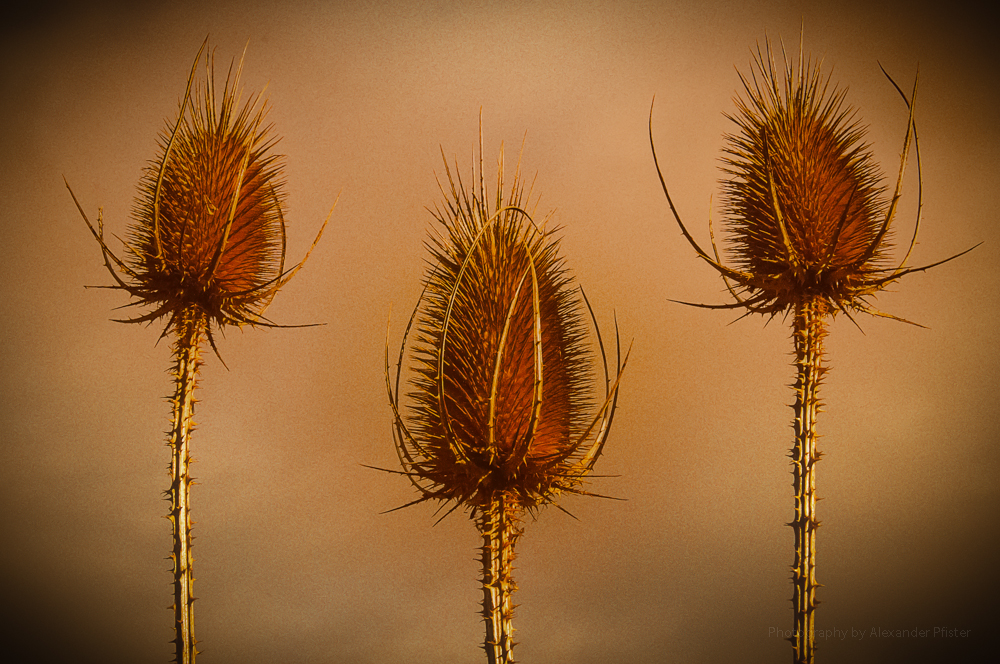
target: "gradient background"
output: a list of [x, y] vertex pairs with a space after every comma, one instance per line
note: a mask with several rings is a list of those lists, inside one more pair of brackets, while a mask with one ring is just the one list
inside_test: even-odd
[[[0, 575], [4, 651], [22, 662], [167, 662], [170, 658], [170, 528], [165, 515], [170, 344], [155, 344], [159, 330], [110, 322], [125, 294], [82, 287], [109, 284], [98, 250], [62, 183], [65, 174], [91, 218], [103, 205], [108, 232], [122, 234], [142, 167], [155, 156], [155, 136], [175, 114], [193, 56], [208, 33], [221, 71], [247, 44], [244, 90], [266, 88], [287, 166], [290, 261], [300, 258], [339, 192], [341, 202], [308, 265], [278, 296], [268, 314], [281, 323], [327, 322], [323, 328], [231, 331], [219, 344], [231, 372], [207, 356], [193, 447], [197, 628], [205, 663], [477, 662], [482, 660], [475, 526], [457, 512], [434, 528], [431, 505], [378, 515], [415, 497], [408, 481], [360, 466], [396, 467], [382, 373], [386, 319], [393, 306], [392, 345], [421, 289], [425, 238], [442, 168], [440, 149], [467, 174], [483, 113], [488, 177], [502, 140], [514, 156], [527, 132], [522, 167], [563, 229], [563, 252], [608, 331], [616, 313], [625, 338], [636, 340], [610, 444], [592, 487], [628, 502], [570, 497], [562, 502], [580, 521], [551, 508], [526, 527], [517, 562], [517, 657], [526, 663], [788, 661], [791, 647], [772, 632], [791, 628], [792, 497], [789, 461], [792, 371], [788, 325], [672, 304], [667, 299], [726, 302], [723, 284], [682, 239], [659, 188], [646, 136], [650, 102], [655, 93], [654, 131], [665, 174], [682, 214], [703, 244], [731, 102], [754, 45], [767, 35], [795, 46], [804, 22], [806, 50], [824, 59], [869, 127], [874, 153], [893, 179], [905, 128], [906, 108], [878, 69], [879, 61], [907, 88], [920, 64], [917, 111], [924, 161], [924, 222], [913, 262], [927, 264], [985, 241], [973, 254], [895, 285], [876, 305], [930, 329], [865, 317], [862, 332], [841, 317], [831, 325], [819, 485], [820, 629], [848, 632], [819, 640], [821, 662], [960, 661], [992, 646], [998, 584], [998, 255], [1000, 58], [985, 3], [943, 13], [929, 3], [691, 2], [450, 3], [194, 2], [97, 4], [87, 11], [44, 2], [9, 16], [3, 28], [0, 167], [2, 402], [0, 409]], [[970, 638], [870, 638], [872, 629], [972, 629]], [[907, 239], [915, 213], [916, 172], [911, 161], [898, 232]]]

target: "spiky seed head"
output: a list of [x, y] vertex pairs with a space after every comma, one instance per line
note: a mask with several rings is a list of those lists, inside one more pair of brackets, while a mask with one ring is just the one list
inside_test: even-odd
[[835, 309], [857, 308], [858, 299], [872, 292], [872, 281], [885, 270], [882, 262], [890, 248], [888, 234], [880, 232], [888, 206], [881, 183], [882, 177], [864, 138], [865, 129], [856, 121], [854, 111], [844, 103], [845, 91], [831, 87], [829, 77], [822, 77], [818, 63], [800, 60], [797, 68], [786, 64], [779, 75], [768, 47], [766, 56], [757, 51], [749, 78], [740, 74], [748, 99], [736, 98], [738, 113], [731, 117], [740, 131], [728, 136], [723, 169], [730, 178], [723, 182], [723, 205], [731, 249], [738, 269], [749, 278], [743, 285], [750, 300], [761, 302], [756, 308], [764, 312], [781, 312], [806, 299], [823, 298]]
[[922, 184], [918, 186], [916, 219], [907, 252], [895, 268], [886, 265], [891, 249], [892, 225], [901, 194], [903, 177], [911, 145], [916, 154], [917, 180], [922, 183], [919, 147], [914, 112], [916, 81], [909, 96], [882, 70], [909, 110], [898, 175], [892, 195], [885, 198], [879, 170], [867, 145], [863, 143], [864, 129], [844, 102], [844, 95], [821, 76], [819, 64], [803, 60], [801, 43], [797, 69], [784, 60], [781, 76], [777, 73], [769, 42], [765, 55], [757, 47], [749, 79], [740, 74], [749, 101], [737, 98], [738, 114], [730, 117], [741, 131], [727, 137], [723, 169], [729, 177], [723, 182], [725, 223], [730, 231], [728, 241], [737, 265], [730, 267], [722, 263], [709, 219], [712, 255], [697, 243], [682, 220], [671, 197], [657, 158], [650, 111], [650, 144], [661, 187], [680, 230], [697, 255], [721, 274], [735, 302], [726, 304], [684, 303], [711, 309], [742, 309], [771, 316], [807, 305], [825, 313], [857, 311], [911, 323], [873, 308], [868, 298], [908, 274], [925, 271], [971, 252], [978, 244], [948, 258], [921, 267], [906, 267], [916, 243], [921, 218]]
[[214, 57], [206, 59], [206, 77], [200, 88], [194, 86], [198, 64], [208, 44], [207, 38], [195, 58], [176, 121], [160, 134], [159, 157], [146, 167], [133, 208], [124, 257], [119, 257], [106, 243], [101, 212], [94, 227], [67, 181], [63, 178], [82, 218], [101, 247], [106, 269], [117, 284], [109, 288], [124, 290], [135, 299], [128, 306], [151, 306], [153, 311], [117, 322], [142, 323], [168, 317], [161, 337], [174, 330], [180, 332], [181, 320], [198, 320], [217, 354], [212, 332], [213, 327], [250, 325], [290, 327], [269, 322], [263, 315], [273, 296], [301, 269], [322, 236], [333, 208], [303, 259], [291, 269], [285, 270], [286, 235], [283, 214], [283, 156], [272, 153], [276, 141], [270, 125], [264, 125], [267, 106], [260, 95], [240, 106], [238, 96], [242, 63], [229, 69], [219, 103], [214, 82]]
[[413, 378], [405, 426], [397, 411], [397, 447], [405, 469], [425, 497], [454, 502], [476, 511], [502, 494], [528, 510], [549, 501], [561, 491], [573, 491], [596, 458], [586, 413], [592, 401], [589, 386], [593, 358], [586, 345], [579, 296], [558, 252], [559, 242], [551, 229], [535, 225], [524, 206], [528, 200], [517, 172], [505, 200], [502, 148], [496, 194], [492, 199], [479, 179], [478, 190], [468, 191], [458, 177], [457, 186], [445, 162], [450, 188], [445, 206], [434, 211], [440, 230], [428, 243], [433, 262], [426, 275], [424, 293], [417, 308], [415, 338], [411, 346]]
[[183, 115], [174, 129], [160, 135], [160, 156], [146, 168], [133, 209], [131, 265], [148, 301], [158, 303], [165, 313], [196, 304], [218, 325], [251, 323], [258, 319], [282, 271], [284, 230], [281, 212], [283, 194], [282, 157], [271, 153], [270, 126], [262, 126], [267, 105], [249, 101], [238, 109], [239, 70], [231, 80], [228, 76], [217, 106], [211, 58], [205, 82], [192, 96], [189, 112]]
[[120, 259], [105, 244], [101, 219], [96, 230], [80, 210], [104, 251], [106, 266], [120, 287], [136, 298], [129, 306], [152, 306], [151, 312], [121, 322], [145, 322], [168, 317], [164, 333], [170, 331], [183, 312], [195, 312], [206, 320], [211, 341], [211, 326], [269, 324], [261, 316], [278, 288], [290, 277], [284, 271], [285, 229], [282, 213], [283, 193], [283, 156], [271, 153], [276, 139], [271, 136], [271, 127], [264, 124], [267, 106], [258, 95], [241, 106], [238, 97], [241, 64], [229, 70], [219, 101], [215, 90], [213, 57], [206, 58], [206, 78], [195, 86], [196, 69], [207, 40], [194, 63], [178, 116], [159, 137], [159, 155], [145, 169], [133, 207], [124, 256]]

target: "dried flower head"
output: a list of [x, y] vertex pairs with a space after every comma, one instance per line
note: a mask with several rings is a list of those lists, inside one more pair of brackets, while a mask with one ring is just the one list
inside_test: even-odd
[[888, 266], [892, 229], [911, 143], [916, 151], [918, 174], [920, 169], [919, 148], [913, 114], [916, 84], [909, 98], [889, 79], [907, 104], [909, 115], [897, 182], [890, 198], [886, 194], [881, 173], [864, 139], [865, 128], [857, 121], [855, 111], [844, 103], [845, 91], [836, 89], [812, 59], [803, 61], [801, 49], [797, 68], [786, 61], [779, 74], [769, 44], [763, 53], [757, 49], [749, 77], [739, 74], [748, 99], [736, 98], [738, 114], [730, 116], [740, 131], [727, 136], [723, 170], [729, 177], [723, 183], [723, 209], [729, 234], [727, 241], [735, 260], [735, 267], [723, 266], [712, 234], [713, 257], [703, 251], [689, 234], [676, 211], [656, 163], [662, 186], [681, 231], [702, 258], [720, 272], [736, 302], [723, 305], [696, 305], [712, 308], [745, 308], [750, 312], [771, 315], [791, 310], [799, 302], [822, 300], [827, 311], [849, 314], [858, 311], [896, 319], [873, 308], [868, 299], [890, 283], [911, 272], [922, 271], [946, 261], [915, 268], [904, 267], [915, 244], [920, 220], [920, 192], [916, 224], [908, 251], [897, 267]]
[[[553, 231], [535, 225], [524, 206], [528, 199], [517, 171], [505, 201], [501, 149], [496, 193], [491, 199], [483, 182], [480, 162], [479, 188], [470, 192], [445, 164], [449, 190], [441, 187], [448, 205], [433, 212], [442, 230], [427, 243], [432, 257], [423, 292], [406, 331], [416, 322], [416, 336], [411, 348], [413, 360], [412, 401], [404, 417], [398, 401], [400, 373], [397, 367], [395, 392], [389, 381], [388, 351], [386, 359], [386, 378], [390, 402], [395, 412], [395, 444], [406, 473], [423, 495], [417, 502], [431, 498], [479, 510], [501, 495], [528, 510], [550, 501], [560, 492], [584, 493], [577, 486], [599, 457], [613, 420], [622, 361], [613, 382], [604, 363], [606, 392], [595, 418], [589, 418], [592, 357], [586, 348], [581, 302], [566, 271]], [[406, 344], [404, 336], [400, 365]]]
[[305, 261], [285, 272], [285, 224], [283, 216], [283, 157], [272, 152], [276, 140], [265, 120], [267, 105], [258, 95], [239, 107], [238, 93], [242, 62], [229, 69], [219, 102], [214, 81], [214, 57], [206, 58], [206, 78], [201, 87], [193, 89], [195, 73], [207, 40], [196, 57], [176, 121], [160, 135], [158, 157], [147, 166], [141, 180], [123, 257], [116, 256], [105, 244], [102, 215], [96, 229], [76, 203], [103, 251], [106, 267], [117, 283], [112, 288], [126, 290], [134, 299], [128, 306], [152, 307], [148, 313], [119, 322], [140, 323], [169, 318], [162, 334], [170, 332], [182, 311], [193, 310], [208, 320], [208, 337], [214, 347], [210, 326], [251, 325], [275, 326], [262, 315], [274, 295]]
[[740, 270], [753, 277], [751, 298], [757, 294], [763, 306], [782, 310], [793, 305], [797, 297], [818, 295], [843, 307], [852, 305], [881, 271], [880, 259], [888, 247], [888, 234], [880, 234], [887, 205], [882, 197], [881, 176], [866, 145], [862, 144], [863, 129], [851, 121], [853, 113], [843, 105], [844, 90], [827, 91], [829, 83], [810, 62], [796, 72], [787, 68], [781, 89], [771, 60], [766, 65], [758, 58], [752, 84], [740, 75], [750, 101], [736, 100], [740, 115], [732, 118], [740, 128], [740, 134], [728, 136], [726, 171], [732, 177], [724, 183], [724, 205], [731, 234], [730, 241]]

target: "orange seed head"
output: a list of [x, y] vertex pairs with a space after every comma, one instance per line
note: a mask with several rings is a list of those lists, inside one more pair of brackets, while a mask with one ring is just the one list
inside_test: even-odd
[[432, 498], [480, 510], [501, 495], [528, 509], [550, 502], [557, 493], [575, 490], [600, 453], [614, 407], [610, 399], [600, 411], [607, 425], [597, 427], [588, 420], [592, 355], [586, 348], [580, 299], [558, 253], [558, 241], [550, 230], [536, 226], [522, 205], [528, 201], [517, 175], [505, 201], [501, 153], [496, 195], [490, 199], [480, 177], [478, 191], [469, 191], [447, 171], [450, 188], [445, 207], [434, 212], [442, 230], [427, 243], [433, 260], [425, 279], [425, 291], [414, 313], [416, 332], [411, 348], [414, 375], [405, 425], [390, 390], [390, 399], [397, 414], [397, 448], [408, 475], [426, 499]]
[[739, 133], [728, 136], [723, 169], [731, 178], [723, 182], [723, 205], [730, 234], [729, 242], [738, 270], [747, 276], [747, 298], [761, 303], [756, 308], [766, 313], [782, 312], [800, 301], [820, 297], [837, 309], [856, 308], [859, 298], [874, 291], [872, 284], [883, 271], [882, 261], [889, 249], [888, 234], [881, 232], [887, 208], [880, 174], [867, 145], [862, 142], [864, 130], [854, 119], [854, 112], [844, 105], [845, 91], [830, 87], [829, 79], [821, 77], [819, 66], [809, 61], [795, 69], [787, 65], [780, 81], [768, 48], [767, 60], [757, 51], [750, 80], [740, 74], [749, 100], [736, 99], [738, 115], [729, 117], [739, 126]]
[[160, 136], [159, 157], [146, 168], [133, 209], [126, 262], [132, 281], [127, 287], [139, 301], [157, 308], [137, 321], [144, 321], [175, 314], [189, 307], [196, 307], [218, 326], [262, 323], [262, 312], [277, 289], [283, 271], [284, 243], [282, 157], [270, 152], [276, 140], [270, 137], [270, 126], [262, 126], [267, 103], [258, 105], [259, 97], [238, 108], [237, 92], [240, 70], [226, 79], [221, 102], [217, 103], [211, 58], [204, 86], [186, 94], [178, 121]]

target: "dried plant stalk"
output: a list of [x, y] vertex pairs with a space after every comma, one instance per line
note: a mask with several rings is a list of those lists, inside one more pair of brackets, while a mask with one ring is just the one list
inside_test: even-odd
[[479, 511], [476, 521], [483, 540], [481, 551], [483, 602], [482, 613], [486, 628], [484, 647], [488, 662], [513, 662], [513, 610], [512, 595], [517, 587], [512, 578], [513, 562], [515, 558], [515, 544], [522, 531], [520, 524], [520, 506], [501, 495]]
[[[389, 401], [393, 410], [395, 443], [403, 471], [422, 495], [410, 505], [433, 499], [469, 510], [482, 536], [482, 613], [486, 626], [485, 650], [489, 664], [507, 664], [513, 661], [512, 563], [522, 516], [554, 501], [560, 493], [589, 494], [579, 486], [602, 452], [616, 408], [619, 381], [627, 359], [620, 358], [613, 378], [604, 363], [605, 393], [594, 417], [589, 387], [592, 359], [586, 348], [581, 303], [558, 254], [558, 241], [550, 230], [535, 225], [525, 207], [527, 200], [517, 169], [508, 196], [504, 197], [502, 148], [495, 195], [491, 197], [483, 181], [480, 155], [478, 187], [470, 192], [445, 164], [449, 187], [441, 187], [447, 203], [434, 213], [442, 231], [428, 242], [434, 262], [426, 277], [424, 291], [404, 334], [394, 386], [389, 375], [388, 342], [386, 353], [386, 379]], [[400, 374], [409, 331], [414, 322], [417, 330], [411, 349], [414, 375], [410, 403], [404, 412], [399, 402]]]
[[882, 288], [910, 273], [926, 270], [965, 253], [922, 267], [904, 267], [916, 242], [921, 204], [918, 193], [918, 213], [908, 251], [897, 267], [887, 266], [892, 249], [890, 237], [911, 143], [916, 154], [919, 181], [920, 159], [913, 109], [916, 83], [910, 98], [889, 78], [907, 105], [909, 115], [899, 171], [892, 197], [886, 198], [879, 169], [863, 140], [864, 130], [844, 102], [844, 95], [823, 78], [818, 65], [800, 55], [797, 68], [786, 62], [779, 74], [768, 43], [765, 53], [756, 50], [750, 78], [740, 75], [748, 100], [736, 99], [738, 114], [730, 117], [740, 130], [727, 138], [723, 203], [735, 268], [722, 264], [710, 225], [713, 255], [709, 255], [695, 242], [677, 213], [656, 159], [650, 117], [650, 141], [662, 188], [681, 231], [701, 259], [718, 271], [736, 302], [718, 305], [693, 304], [704, 308], [739, 309], [772, 317], [792, 311], [796, 372], [792, 459], [795, 496], [793, 584], [794, 627], [792, 656], [797, 664], [815, 661], [816, 563], [816, 490], [815, 465], [821, 455], [816, 449], [816, 416], [820, 409], [819, 390], [824, 372], [823, 349], [827, 316], [860, 312], [910, 322], [874, 309], [870, 301]]
[[172, 399], [173, 421], [169, 439], [171, 451], [171, 484], [167, 494], [171, 509], [168, 518], [172, 523], [173, 549], [170, 557], [173, 563], [174, 589], [175, 656], [178, 662], [193, 661], [197, 653], [194, 632], [193, 562], [190, 511], [190, 435], [194, 428], [195, 392], [199, 372], [202, 362], [200, 357], [201, 339], [206, 328], [205, 318], [197, 312], [184, 312], [178, 322], [178, 336], [174, 346], [175, 365], [173, 372], [175, 383], [175, 393]]
[[791, 453], [795, 499], [793, 527], [795, 552], [792, 573], [794, 623], [792, 641], [795, 661], [812, 661], [814, 647], [816, 598], [816, 533], [819, 523], [816, 517], [816, 496], [815, 465], [821, 455], [816, 448], [817, 438], [816, 421], [821, 405], [818, 394], [824, 372], [823, 361], [823, 339], [826, 335], [826, 302], [821, 299], [799, 303], [795, 308], [793, 324], [796, 376], [793, 426], [795, 439]]
[[[241, 325], [279, 327], [263, 316], [275, 293], [302, 267], [312, 250], [292, 270], [285, 270], [285, 223], [282, 213], [282, 157], [271, 152], [276, 139], [264, 122], [267, 106], [258, 97], [238, 108], [237, 97], [242, 63], [228, 74], [219, 102], [214, 83], [213, 58], [208, 57], [204, 87], [193, 89], [197, 67], [207, 43], [207, 39], [194, 61], [177, 119], [160, 138], [159, 158], [148, 166], [140, 183], [123, 259], [116, 255], [105, 242], [102, 212], [95, 228], [70, 190], [78, 209], [102, 249], [105, 266], [116, 283], [109, 288], [124, 290], [134, 299], [128, 306], [150, 306], [150, 312], [118, 322], [145, 323], [167, 318], [161, 337], [175, 334], [173, 420], [168, 440], [171, 451], [169, 502], [173, 536], [175, 655], [177, 663], [192, 664], [198, 653], [194, 634], [190, 502], [190, 445], [202, 340], [207, 339], [218, 356], [212, 329]], [[325, 221], [312, 245], [319, 241]]]

